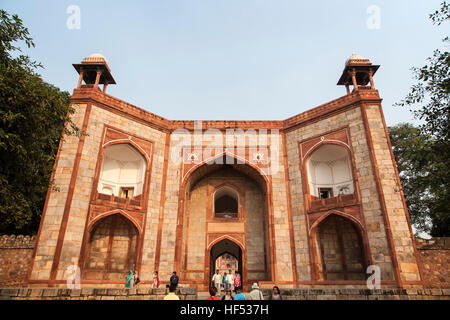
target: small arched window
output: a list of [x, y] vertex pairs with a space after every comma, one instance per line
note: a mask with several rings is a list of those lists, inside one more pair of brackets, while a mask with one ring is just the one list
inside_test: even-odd
[[239, 198], [237, 192], [231, 188], [227, 187], [223, 187], [217, 191], [214, 195], [214, 213], [216, 217], [227, 218], [235, 218], [238, 216], [239, 208]]

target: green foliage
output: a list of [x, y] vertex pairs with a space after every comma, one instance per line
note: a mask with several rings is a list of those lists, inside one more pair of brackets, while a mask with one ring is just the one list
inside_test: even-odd
[[[413, 85], [409, 94], [397, 106], [410, 107], [414, 114], [415, 118], [421, 120], [423, 124], [418, 128], [402, 125], [391, 128], [392, 142], [399, 167], [400, 174], [403, 175], [402, 181], [405, 191], [405, 195], [411, 215], [420, 228], [425, 231], [424, 221], [430, 218], [432, 226], [430, 231], [432, 236], [450, 236], [450, 205], [449, 201], [450, 191], [450, 105], [449, 101], [450, 87], [450, 55], [448, 51], [435, 50], [432, 57], [427, 59], [428, 64], [421, 68], [412, 68], [417, 83]], [[450, 6], [444, 1], [439, 9], [429, 16], [434, 24], [440, 25], [450, 19]], [[450, 42], [447, 36], [443, 41], [447, 44]]]
[[423, 133], [419, 128], [407, 123], [403, 123], [389, 128], [389, 133], [401, 180], [407, 206], [411, 217], [411, 221], [419, 232], [423, 232], [428, 233], [434, 236], [444, 236], [448, 234], [450, 225], [448, 210], [450, 204], [448, 198], [448, 190], [445, 186], [448, 175], [445, 171], [445, 159], [442, 158], [443, 153], [436, 152], [436, 139], [429, 135]]
[[16, 15], [10, 16], [5, 10], [0, 10], [0, 164], [0, 233], [13, 233], [32, 234], [37, 231], [52, 170], [63, 128], [68, 135], [74, 134], [81, 135], [80, 130], [71, 121], [69, 117], [75, 111], [68, 107], [69, 97], [69, 92], [62, 92], [57, 88], [44, 82], [35, 71], [39, 64], [31, 61], [28, 57], [20, 54], [20, 48], [16, 46], [16, 42], [23, 42], [29, 47], [35, 47], [27, 29]]

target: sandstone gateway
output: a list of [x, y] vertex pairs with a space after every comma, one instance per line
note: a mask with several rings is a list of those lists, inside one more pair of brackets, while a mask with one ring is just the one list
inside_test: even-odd
[[108, 85], [116, 84], [106, 60], [101, 54], [94, 54], [74, 66], [80, 77], [69, 104], [76, 110], [72, 120], [88, 134], [80, 137], [64, 136], [59, 148], [52, 180], [59, 190], [49, 187], [28, 276], [28, 286], [64, 286], [74, 265], [80, 267], [82, 287], [122, 286], [129, 269], [136, 269], [140, 274], [141, 286], [151, 286], [153, 271], [158, 270], [163, 285], [176, 270], [184, 287], [208, 288], [218, 257], [232, 257], [235, 264], [234, 270], [242, 275], [245, 290], [250, 283], [257, 282], [263, 287], [275, 285], [286, 288], [366, 288], [367, 268], [374, 265], [380, 267], [382, 288], [422, 288], [423, 282], [422, 271], [378, 93], [374, 86], [373, 77], [379, 66], [360, 56], [351, 55], [337, 84], [346, 87], [347, 95], [282, 121], [172, 121], [134, 106], [105, 93]]

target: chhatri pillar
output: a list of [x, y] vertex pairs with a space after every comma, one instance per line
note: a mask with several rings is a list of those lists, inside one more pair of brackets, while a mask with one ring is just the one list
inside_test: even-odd
[[[95, 53], [86, 58], [82, 60], [81, 64], [73, 64], [74, 67], [79, 74], [79, 79], [77, 89], [84, 88], [92, 88], [100, 91], [99, 85], [103, 85], [103, 91], [105, 94], [106, 89], [109, 84], [117, 84], [112, 76], [106, 59], [103, 55], [99, 53]], [[83, 86], [83, 80], [85, 84]]]
[[[366, 59], [359, 55], [353, 54], [346, 62], [345, 67], [337, 85], [344, 85], [346, 88], [347, 94], [351, 94], [350, 85], [353, 86], [353, 91], [364, 90], [375, 90], [373, 76], [379, 68], [379, 65], [373, 65], [368, 58]], [[366, 86], [369, 84], [370, 82], [370, 86]]]

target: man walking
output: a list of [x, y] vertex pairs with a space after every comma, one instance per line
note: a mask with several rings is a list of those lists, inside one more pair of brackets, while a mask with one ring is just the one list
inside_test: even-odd
[[226, 289], [230, 289], [233, 290], [234, 282], [234, 277], [232, 273], [231, 274], [231, 270], [229, 270], [229, 274], [227, 274], [226, 279]]
[[220, 274], [218, 268], [212, 278], [212, 282], [214, 286], [217, 290], [220, 296], [221, 294], [221, 288], [222, 276]]

